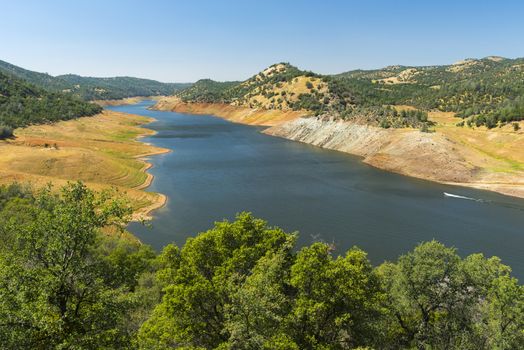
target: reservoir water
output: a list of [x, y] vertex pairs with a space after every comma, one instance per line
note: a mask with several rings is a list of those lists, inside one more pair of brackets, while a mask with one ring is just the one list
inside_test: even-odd
[[236, 212], [248, 211], [289, 232], [299, 231], [299, 246], [319, 240], [334, 243], [340, 253], [355, 245], [367, 251], [372, 262], [378, 264], [385, 260], [392, 260], [414, 248], [417, 243], [435, 239], [447, 245], [456, 247], [462, 256], [480, 251], [487, 256], [496, 255], [513, 268], [513, 273], [521, 282], [524, 277], [524, 200], [490, 192], [440, 184], [402, 176], [377, 169], [362, 163], [358, 157], [261, 134], [261, 128], [232, 123], [213, 116], [199, 116], [147, 110], [152, 102], [146, 101], [135, 105], [109, 107], [113, 110], [152, 117], [158, 120], [146, 126], [159, 133], [142, 140], [173, 152], [150, 158], [153, 168], [149, 170], [155, 177], [149, 190], [166, 194], [169, 199], [165, 207], [155, 212], [151, 228], [133, 223], [129, 229], [144, 242], [158, 249], [171, 242], [182, 245], [187, 238], [212, 227], [214, 221], [234, 218]]

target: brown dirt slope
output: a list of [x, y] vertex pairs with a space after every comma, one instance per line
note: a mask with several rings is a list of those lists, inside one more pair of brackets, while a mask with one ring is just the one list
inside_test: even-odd
[[39, 125], [15, 130], [15, 139], [0, 142], [0, 183], [21, 182], [29, 182], [37, 188], [50, 183], [60, 186], [70, 181], [82, 180], [91, 188], [98, 190], [114, 187], [128, 197], [135, 210], [135, 219], [146, 218], [150, 211], [163, 205], [166, 199], [164, 195], [143, 191], [144, 187], [150, 183], [152, 176], [144, 171], [150, 166], [142, 158], [149, 155], [167, 152], [167, 150], [148, 145], [136, 140], [141, 136], [154, 133], [139, 126], [152, 121], [148, 118], [113, 112], [105, 111], [97, 116], [62, 122], [51, 125]]
[[140, 96], [136, 97], [132, 97], [120, 99], [106, 100], [94, 100], [93, 103], [95, 103], [103, 107], [107, 106], [111, 106], [126, 105], [135, 104], [145, 100], [157, 100], [163, 97], [164, 96], [151, 96], [147, 97]]
[[184, 113], [207, 115], [215, 115], [234, 122], [251, 125], [270, 126], [274, 126], [284, 122], [296, 119], [307, 114], [306, 112], [289, 110], [285, 111], [278, 110], [254, 109], [226, 104], [214, 103], [185, 103], [176, 97], [166, 97], [160, 99], [153, 108], [157, 110], [172, 111]]

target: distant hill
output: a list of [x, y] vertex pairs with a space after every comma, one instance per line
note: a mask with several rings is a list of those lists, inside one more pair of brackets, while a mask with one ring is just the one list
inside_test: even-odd
[[49, 92], [25, 81], [0, 72], [0, 138], [10, 137], [14, 128], [35, 124], [71, 119], [84, 116], [90, 116], [98, 113], [103, 109], [95, 104], [86, 102], [72, 95], [58, 92]]
[[358, 71], [352, 71], [333, 76], [335, 83], [339, 89], [352, 91], [358, 103], [368, 105], [391, 104], [407, 104], [427, 110], [435, 109], [446, 111], [456, 112], [459, 117], [467, 118], [466, 122], [492, 127], [512, 121], [524, 120], [524, 58], [512, 59], [492, 56], [481, 59], [467, 59], [451, 65], [418, 67], [399, 66], [389, 67], [380, 70]]
[[189, 87], [192, 84], [184, 83], [163, 83], [153, 80], [128, 77], [99, 78], [91, 77], [84, 77], [72, 74], [57, 76], [52, 76], [48, 74], [31, 71], [0, 60], [0, 72], [17, 77], [49, 91], [69, 93], [86, 100], [98, 100], [119, 99], [128, 97], [160, 95], [171, 95], [177, 90]]
[[201, 79], [189, 87], [178, 92], [176, 94], [185, 101], [199, 102], [203, 103], [210, 102], [227, 102], [231, 100], [226, 93], [229, 89], [241, 83], [236, 81], [228, 82], [219, 82], [208, 79]]
[[[425, 111], [436, 110], [456, 112], [469, 125], [485, 125], [489, 128], [524, 119], [524, 58], [510, 59], [492, 56], [482, 59], [469, 59], [450, 65], [417, 67], [405, 66], [392, 66], [375, 70], [356, 70], [329, 76], [303, 71], [285, 62], [273, 65], [243, 82], [214, 82], [210, 80], [200, 81], [193, 86], [175, 93], [186, 102], [221, 102], [256, 108], [306, 110], [313, 114], [345, 119], [353, 119], [386, 127], [415, 127], [426, 128], [430, 126]], [[420, 111], [399, 111], [394, 105], [412, 105]]]

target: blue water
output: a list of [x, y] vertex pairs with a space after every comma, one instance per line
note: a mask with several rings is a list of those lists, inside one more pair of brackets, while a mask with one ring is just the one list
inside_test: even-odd
[[[158, 120], [146, 126], [159, 133], [142, 141], [170, 149], [172, 153], [151, 157], [153, 167], [150, 171], [155, 177], [150, 190], [166, 194], [169, 199], [165, 207], [155, 212], [151, 228], [136, 224], [130, 224], [130, 230], [144, 242], [158, 249], [171, 242], [182, 245], [185, 239], [211, 227], [214, 221], [233, 218], [237, 212], [248, 211], [290, 232], [300, 231], [299, 245], [305, 245], [317, 240], [335, 243], [338, 253], [356, 245], [367, 251], [373, 263], [378, 264], [385, 260], [392, 260], [412, 249], [419, 242], [436, 239], [450, 246], [455, 246], [462, 256], [479, 251], [487, 256], [496, 255], [513, 268], [515, 277], [524, 278], [524, 200], [479, 190], [438, 184], [385, 172], [362, 163], [358, 157], [269, 136], [260, 133], [261, 128], [235, 124], [213, 116], [199, 116], [147, 110], [151, 102], [147, 101], [135, 105], [111, 107], [112, 110], [152, 117]], [[444, 196], [444, 192], [480, 200], [478, 201]]]

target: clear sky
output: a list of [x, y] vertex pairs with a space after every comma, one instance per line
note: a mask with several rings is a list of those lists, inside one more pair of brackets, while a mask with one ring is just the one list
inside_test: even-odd
[[0, 0], [0, 59], [30, 69], [55, 75], [69, 73], [93, 76], [127, 75], [176, 82], [194, 81], [201, 78], [220, 80], [242, 80], [271, 64], [283, 61], [320, 73], [336, 73], [359, 68], [377, 68], [393, 64], [416, 65], [447, 64], [464, 58], [497, 55], [514, 58], [524, 56], [524, 1], [484, 0], [467, 1], [429, 0], [367, 0], [301, 0], [151, 0], [147, 1], [129, 0]]

